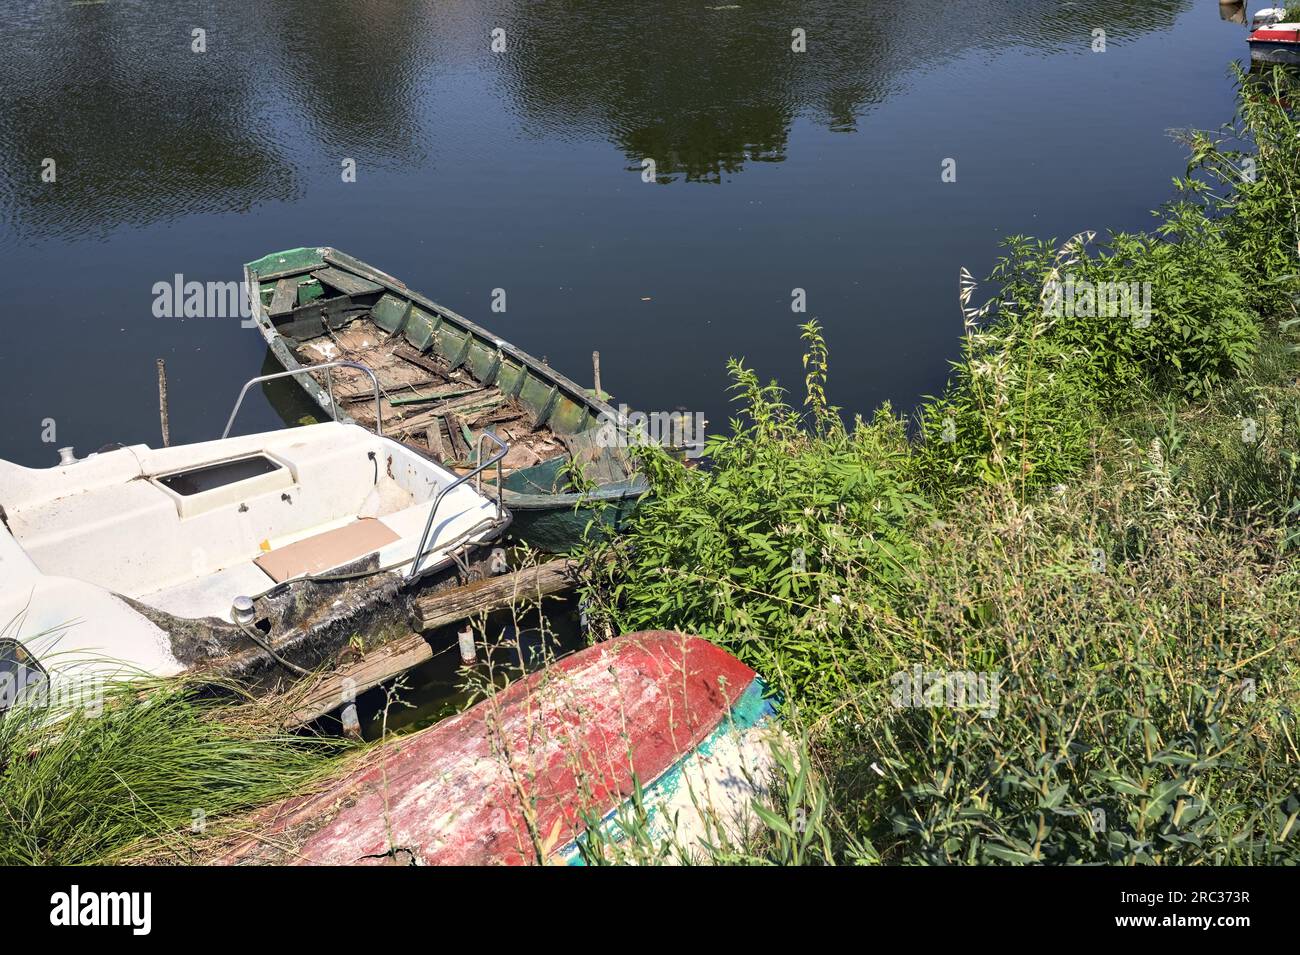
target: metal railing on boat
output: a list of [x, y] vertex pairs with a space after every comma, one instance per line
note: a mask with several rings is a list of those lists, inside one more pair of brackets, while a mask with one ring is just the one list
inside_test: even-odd
[[253, 385], [282, 378], [296, 376], [322, 370], [326, 371], [326, 380], [332, 416], [336, 422], [338, 418], [337, 404], [332, 387], [332, 369], [338, 367], [350, 367], [361, 371], [370, 377], [374, 388], [375, 414], [374, 434], [383, 437], [380, 388], [377, 376], [367, 365], [357, 362], [340, 360], [256, 377], [246, 382], [240, 392], [221, 437], [228, 437], [236, 417], [248, 390]]
[[[498, 517], [502, 507], [502, 461], [509, 450], [509, 445], [494, 434], [486, 430], [480, 433], [476, 448], [476, 459], [479, 463], [470, 471], [439, 490], [435, 497], [406, 577], [408, 581], [418, 576], [419, 565], [425, 554], [425, 547], [441, 501], [450, 491], [476, 477], [476, 489], [481, 495], [482, 489], [481, 475], [483, 471], [495, 464], [497, 472], [496, 477], [496, 502]], [[498, 450], [490, 459], [483, 460], [483, 439], [488, 439], [496, 445]]]
[[[420, 562], [425, 555], [426, 544], [441, 502], [451, 491], [472, 479], [476, 479], [476, 490], [482, 494], [482, 472], [496, 464], [496, 506], [499, 517], [502, 507], [503, 460], [509, 451], [509, 445], [494, 434], [486, 430], [480, 433], [476, 446], [476, 459], [479, 463], [471, 470], [440, 489], [435, 497], [408, 572], [404, 575], [408, 581], [418, 576]], [[256, 377], [246, 382], [240, 392], [222, 435], [222, 439], [227, 438], [249, 388], [256, 384], [315, 371], [325, 371], [331, 412], [337, 422], [337, 402], [333, 393], [331, 369], [338, 367], [350, 367], [361, 371], [370, 377], [374, 388], [375, 412], [375, 434], [383, 438], [381, 397], [378, 379], [373, 370], [360, 362], [340, 360]], [[487, 460], [483, 460], [483, 443], [485, 439], [496, 445], [498, 450]]]

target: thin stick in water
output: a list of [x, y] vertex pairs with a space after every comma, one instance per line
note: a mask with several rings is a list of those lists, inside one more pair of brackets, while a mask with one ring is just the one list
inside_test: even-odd
[[158, 378], [159, 400], [159, 406], [161, 423], [162, 441], [164, 447], [169, 447], [169, 416], [165, 364], [162, 358], [156, 359]]

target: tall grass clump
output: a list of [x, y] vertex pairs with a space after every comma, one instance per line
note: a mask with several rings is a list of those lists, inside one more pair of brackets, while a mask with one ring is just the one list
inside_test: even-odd
[[[928, 593], [907, 614], [881, 622], [875, 638], [889, 645], [924, 647], [909, 664], [860, 687], [840, 711], [818, 720], [821, 753], [845, 839], [867, 840], [884, 862], [963, 863], [1252, 864], [1300, 861], [1300, 762], [1295, 715], [1300, 704], [1297, 633], [1300, 576], [1276, 560], [1275, 541], [1265, 534], [1235, 532], [1213, 522], [1170, 479], [1158, 445], [1127, 450], [1123, 472], [1088, 480], [1026, 508], [1004, 488], [982, 490], [968, 498], [921, 542], [920, 572]], [[899, 693], [900, 675], [984, 673], [995, 689], [985, 698], [952, 705], [941, 690], [926, 699]]]
[[146, 688], [136, 683], [106, 687], [101, 706], [65, 705], [38, 694], [0, 714], [0, 865], [104, 864], [119, 860], [148, 843], [158, 857], [186, 862], [207, 821], [272, 800], [315, 778], [339, 749], [335, 742], [289, 735], [263, 724], [256, 716], [201, 698], [183, 684], [163, 684]]

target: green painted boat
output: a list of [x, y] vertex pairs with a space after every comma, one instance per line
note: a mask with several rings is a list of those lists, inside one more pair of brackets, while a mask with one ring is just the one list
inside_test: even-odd
[[287, 372], [340, 360], [358, 362], [373, 370], [382, 396], [376, 412], [372, 380], [361, 371], [345, 368], [292, 377], [330, 417], [374, 428], [377, 413], [384, 434], [462, 473], [476, 465], [480, 434], [487, 430], [511, 446], [503, 464], [502, 497], [513, 516], [512, 535], [536, 548], [559, 554], [571, 550], [592, 520], [617, 528], [630, 516], [649, 485], [616, 442], [600, 439], [600, 434], [624, 433], [616, 410], [569, 379], [489, 331], [412, 290], [396, 278], [333, 248], [297, 248], [270, 254], [246, 264], [244, 277], [251, 292], [253, 317], [274, 358]]

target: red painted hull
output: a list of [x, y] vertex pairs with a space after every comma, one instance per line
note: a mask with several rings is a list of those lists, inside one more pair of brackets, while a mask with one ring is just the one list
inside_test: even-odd
[[371, 749], [353, 774], [262, 812], [250, 825], [260, 835], [226, 853], [222, 863], [325, 864], [385, 863], [397, 855], [397, 860], [449, 865], [538, 863], [583, 833], [582, 813], [599, 820], [631, 794], [633, 769], [644, 787], [667, 770], [717, 728], [757, 674], [731, 655], [701, 639], [658, 630], [627, 635], [574, 654], [447, 721]]

